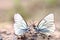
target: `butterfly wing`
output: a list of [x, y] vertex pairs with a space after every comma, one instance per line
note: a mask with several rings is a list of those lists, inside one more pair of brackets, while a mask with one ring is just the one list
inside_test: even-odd
[[20, 14], [19, 15], [18, 13], [14, 15], [14, 22], [15, 20], [14, 26], [14, 30], [16, 35], [23, 35], [26, 31], [27, 33], [28, 28], [27, 25]]
[[50, 14], [44, 18], [38, 25], [38, 27], [36, 27], [36, 31], [41, 32], [45, 34], [49, 35], [55, 31], [55, 27], [54, 20], [54, 14]]

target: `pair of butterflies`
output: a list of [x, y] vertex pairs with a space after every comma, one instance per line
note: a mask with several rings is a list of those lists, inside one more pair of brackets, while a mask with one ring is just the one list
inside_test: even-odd
[[[49, 35], [55, 31], [55, 27], [54, 20], [54, 14], [50, 14], [48, 15], [40, 22], [39, 23], [35, 28], [36, 32], [41, 32], [45, 34]], [[14, 26], [14, 30], [16, 35], [25, 35], [23, 34], [29, 31], [29, 29], [26, 23], [20, 14], [16, 13], [14, 16], [14, 22], [15, 20]]]

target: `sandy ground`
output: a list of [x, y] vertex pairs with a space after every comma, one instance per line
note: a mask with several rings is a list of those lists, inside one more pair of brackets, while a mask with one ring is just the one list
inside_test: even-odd
[[[18, 37], [14, 35], [13, 23], [0, 23], [0, 40], [1, 40], [1, 38], [4, 40], [18, 40], [16, 38]], [[59, 28], [56, 28], [56, 31], [54, 32], [52, 36], [54, 37], [50, 37], [50, 40], [60, 40], [60, 31], [58, 30], [57, 29]], [[47, 38], [43, 39], [44, 37], [43, 38], [39, 37], [38, 36], [37, 40], [47, 40], [49, 38], [45, 39]], [[56, 26], [59, 26], [59, 24], [58, 22]], [[23, 38], [24, 40], [28, 40], [29, 39], [24, 39], [24, 36]], [[33, 40], [32, 38], [31, 40]], [[46, 36], [45, 35], [45, 37], [46, 37]], [[19, 40], [20, 40], [20, 39], [19, 38]]]

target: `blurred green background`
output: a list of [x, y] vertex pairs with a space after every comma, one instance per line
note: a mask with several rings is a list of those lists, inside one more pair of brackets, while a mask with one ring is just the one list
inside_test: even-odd
[[[0, 1], [0, 22], [13, 22], [13, 17], [15, 13], [20, 13], [23, 17], [25, 20], [31, 20], [29, 19], [33, 20], [34, 17], [34, 20], [42, 19], [43, 17], [50, 13], [54, 13], [55, 15], [55, 20], [60, 21], [60, 17], [59, 19], [60, 15], [60, 0], [3, 0], [5, 1]], [[32, 17], [33, 17], [33, 18], [32, 19]]]

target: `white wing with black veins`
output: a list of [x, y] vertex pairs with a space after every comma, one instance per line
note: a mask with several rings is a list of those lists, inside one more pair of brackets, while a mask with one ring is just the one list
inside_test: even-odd
[[19, 15], [18, 13], [14, 15], [14, 22], [15, 20], [14, 26], [14, 30], [16, 35], [23, 35], [26, 31], [27, 33], [28, 28], [27, 25], [20, 14]]
[[37, 28], [36, 26], [36, 30], [39, 32], [41, 32], [45, 34], [49, 35], [55, 31], [55, 27], [54, 20], [54, 14], [50, 14], [44, 18], [39, 24]]

